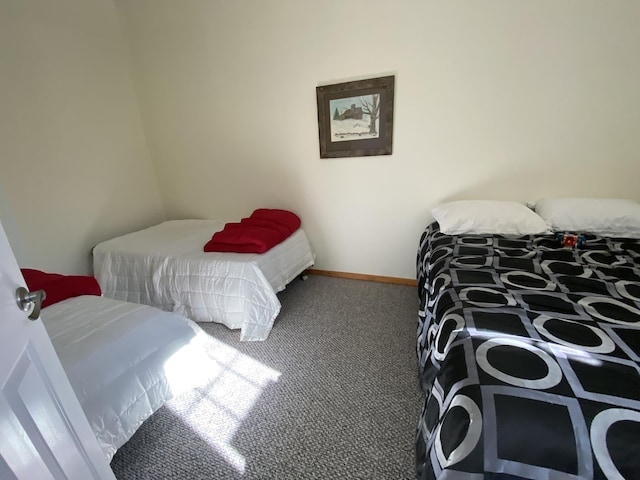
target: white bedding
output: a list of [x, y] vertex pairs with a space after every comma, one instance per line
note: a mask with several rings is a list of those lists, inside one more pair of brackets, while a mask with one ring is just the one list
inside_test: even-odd
[[281, 306], [276, 293], [284, 289], [288, 283], [314, 263], [315, 256], [302, 227], [284, 241], [264, 254], [249, 254], [204, 252], [203, 247], [216, 231], [222, 230], [225, 222], [214, 220], [173, 220], [136, 232], [118, 237], [98, 244], [93, 251], [94, 274], [105, 296], [127, 301], [155, 306], [164, 310], [180, 313], [197, 322], [219, 322], [232, 329], [241, 329], [241, 340], [265, 340], [268, 335]]
[[94, 432], [108, 459], [131, 437], [144, 421], [174, 395], [205, 383], [216, 370], [216, 364], [206, 351], [210, 348], [210, 338], [193, 322], [179, 315], [163, 311], [147, 306], [128, 303], [96, 296], [83, 296], [68, 299], [45, 308], [40, 312], [43, 322], [75, 392]]

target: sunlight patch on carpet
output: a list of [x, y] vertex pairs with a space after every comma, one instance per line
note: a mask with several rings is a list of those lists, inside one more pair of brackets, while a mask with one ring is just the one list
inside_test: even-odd
[[170, 367], [176, 372], [181, 371], [185, 377], [192, 375], [194, 366], [197, 370], [196, 377], [205, 372], [210, 379], [206, 385], [185, 394], [167, 403], [167, 407], [202, 439], [224, 458], [238, 473], [245, 473], [246, 460], [243, 454], [234, 447], [233, 442], [235, 434], [245, 418], [249, 416], [252, 408], [266, 387], [278, 381], [281, 373], [242, 353], [217, 339], [209, 337], [207, 351], [209, 359], [203, 365], [191, 362]]

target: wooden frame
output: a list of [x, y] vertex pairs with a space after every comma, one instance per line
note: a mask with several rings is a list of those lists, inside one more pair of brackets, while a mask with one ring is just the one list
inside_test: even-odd
[[320, 152], [320, 158], [327, 158], [384, 155], [392, 155], [394, 95], [394, 76], [389, 76], [316, 87]]

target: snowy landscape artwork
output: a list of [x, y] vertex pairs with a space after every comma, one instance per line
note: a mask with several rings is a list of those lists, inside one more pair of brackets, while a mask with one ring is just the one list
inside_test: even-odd
[[350, 157], [380, 155], [391, 155], [393, 150], [393, 121], [395, 77], [393, 75], [316, 86], [320, 158]]
[[337, 99], [329, 101], [330, 109], [333, 113], [330, 124], [331, 136], [331, 142], [348, 141], [358, 139], [379, 138], [379, 94], [361, 96]]

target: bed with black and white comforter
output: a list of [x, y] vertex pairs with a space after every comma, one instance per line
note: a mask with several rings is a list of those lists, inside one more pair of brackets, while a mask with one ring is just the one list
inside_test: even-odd
[[434, 222], [422, 234], [417, 259], [417, 275], [420, 298], [417, 347], [420, 384], [426, 396], [416, 434], [416, 476], [421, 479], [512, 479], [516, 478], [573, 479], [640, 479], [640, 240], [587, 236], [584, 244], [577, 248], [563, 248], [553, 235], [510, 237], [495, 235], [445, 236]]

